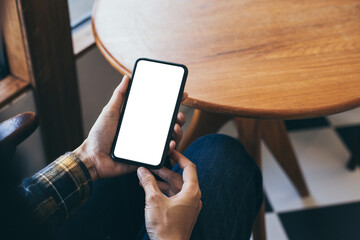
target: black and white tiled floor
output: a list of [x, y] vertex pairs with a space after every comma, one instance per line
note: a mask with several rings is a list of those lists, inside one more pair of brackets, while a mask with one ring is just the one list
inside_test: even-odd
[[[360, 239], [360, 165], [354, 171], [350, 171], [346, 168], [346, 164], [350, 158], [353, 150], [360, 147], [360, 108], [323, 118], [306, 120], [286, 121], [286, 125], [301, 168], [310, 192], [310, 196], [305, 198], [300, 197], [287, 177], [264, 144], [262, 144], [262, 153], [264, 186], [267, 198], [266, 228], [268, 240], [305, 239], [309, 240], [314, 239]], [[236, 137], [236, 130], [233, 122], [228, 122], [219, 132]], [[181, 108], [190, 122], [192, 112], [189, 108]], [[183, 128], [186, 132], [187, 125]]]

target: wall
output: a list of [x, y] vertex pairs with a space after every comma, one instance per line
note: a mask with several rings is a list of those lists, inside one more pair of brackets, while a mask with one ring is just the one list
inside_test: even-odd
[[84, 55], [76, 60], [78, 78], [80, 90], [80, 94], [82, 111], [85, 135], [87, 135], [102, 109], [111, 97], [113, 91], [120, 82], [123, 77], [115, 70], [114, 70], [101, 54], [98, 49], [94, 47]]

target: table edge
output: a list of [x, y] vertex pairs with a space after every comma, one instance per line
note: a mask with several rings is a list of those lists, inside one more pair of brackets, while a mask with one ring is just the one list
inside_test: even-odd
[[[183, 105], [205, 111], [235, 116], [237, 117], [280, 120], [291, 119], [303, 119], [320, 117], [338, 113], [353, 109], [360, 106], [360, 97], [345, 103], [345, 102], [334, 105], [321, 107], [317, 108], [297, 110], [298, 109], [284, 109], [278, 110], [258, 109], [249, 109], [238, 107], [231, 107], [195, 99], [190, 96], [184, 101]], [[97, 33], [94, 20], [96, 7], [94, 4], [93, 15], [91, 22], [95, 42], [98, 48], [108, 62], [119, 72], [123, 75], [131, 76], [131, 71], [124, 66], [119, 62], [116, 59], [105, 47]]]

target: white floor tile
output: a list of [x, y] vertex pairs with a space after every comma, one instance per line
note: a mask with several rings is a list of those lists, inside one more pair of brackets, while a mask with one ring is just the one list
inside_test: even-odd
[[332, 125], [335, 126], [342, 126], [360, 124], [360, 108], [357, 108], [352, 110], [337, 114], [331, 115], [327, 117]]
[[262, 151], [263, 173], [263, 179], [264, 187], [266, 191], [269, 201], [275, 211], [279, 211], [290, 210], [303, 207], [302, 199], [298, 195], [295, 189], [285, 174], [275, 160], [267, 148], [263, 143], [262, 145]]
[[227, 122], [218, 132], [218, 133], [227, 135], [231, 136], [235, 138], [237, 138], [237, 132], [235, 124], [235, 122], [231, 120], [232, 121]]
[[272, 213], [268, 213], [265, 217], [266, 229], [267, 239], [270, 240], [287, 240], [288, 238], [285, 231], [277, 214]]
[[[265, 216], [266, 236], [267, 240], [288, 240], [288, 238], [285, 231], [277, 214], [273, 213], [267, 213]], [[251, 236], [250, 240], [253, 240], [253, 236]]]
[[345, 165], [350, 155], [340, 140], [332, 129], [318, 129], [291, 133], [289, 134], [298, 157], [299, 163], [304, 175], [310, 191], [311, 196], [303, 199], [298, 196], [297, 192], [266, 147], [263, 147], [263, 163], [264, 185], [271, 203], [275, 211], [286, 211], [304, 208], [329, 205], [360, 200], [360, 188], [357, 187], [360, 180], [360, 171], [351, 172], [346, 169]]

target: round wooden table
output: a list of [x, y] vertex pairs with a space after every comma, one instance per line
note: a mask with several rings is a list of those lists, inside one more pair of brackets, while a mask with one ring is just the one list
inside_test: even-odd
[[148, 1], [102, 0], [96, 2], [93, 14], [93, 28], [97, 44], [116, 69], [125, 74], [130, 74], [135, 60], [140, 57], [146, 57], [182, 63], [188, 67], [189, 73], [186, 89], [189, 95], [186, 105], [205, 110], [247, 117], [281, 119], [314, 117], [326, 115], [350, 109], [360, 105], [360, 21], [359, 2], [355, 0], [320, 0], [290, 1], [286, 0], [256, 1], [232, 0], [228, 1], [208, 0], [184, 0], [172, 1], [156, 0]]
[[[250, 118], [248, 119], [236, 118], [239, 134], [250, 153], [260, 165], [259, 142], [262, 137], [288, 174], [300, 179], [298, 183], [292, 179], [300, 194], [307, 195], [308, 191], [298, 166], [282, 121], [275, 120], [307, 118], [328, 115], [360, 106], [360, 3], [355, 0], [309, 0], [299, 1], [279, 0], [269, 1], [231, 0], [227, 1], [209, 0], [180, 0], [174, 1], [154, 0], [150, 1], [130, 0], [99, 0], [95, 3], [92, 22], [96, 43], [109, 62], [121, 73], [130, 75], [136, 58], [144, 57], [181, 63], [188, 67], [189, 73], [185, 91], [190, 95], [184, 105], [199, 109], [196, 113], [189, 130], [193, 132], [190, 136], [185, 136], [182, 149], [197, 136], [214, 131], [232, 116]], [[208, 123], [208, 129], [203, 129], [204, 122]], [[272, 119], [267, 121], [257, 119]], [[262, 233], [260, 238], [265, 238]]]

